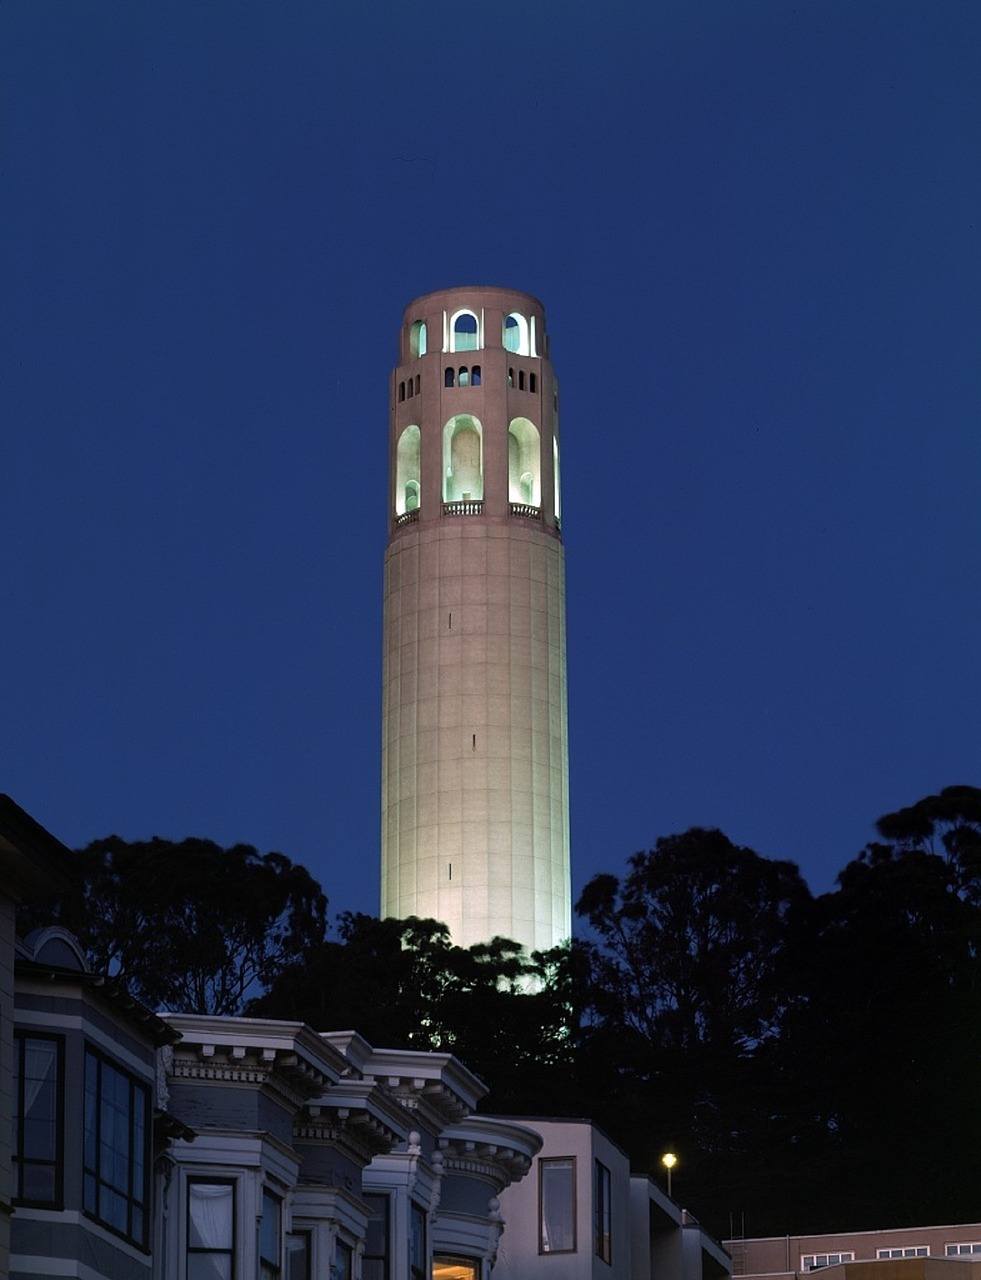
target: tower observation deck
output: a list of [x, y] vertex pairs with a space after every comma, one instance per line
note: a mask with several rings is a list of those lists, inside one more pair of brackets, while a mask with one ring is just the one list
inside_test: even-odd
[[431, 916], [448, 924], [454, 942], [464, 947], [502, 934], [532, 950], [553, 947], [570, 936], [568, 753], [564, 579], [559, 478], [558, 396], [541, 302], [529, 295], [492, 286], [434, 292], [415, 299], [404, 312], [398, 365], [391, 376], [389, 518], [384, 597], [382, 838], [381, 911], [386, 917]]

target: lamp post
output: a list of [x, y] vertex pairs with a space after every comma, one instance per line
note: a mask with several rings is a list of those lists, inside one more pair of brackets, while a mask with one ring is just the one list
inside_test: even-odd
[[668, 1152], [661, 1156], [661, 1162], [667, 1173], [667, 1193], [670, 1199], [672, 1193], [672, 1171], [677, 1163], [677, 1157], [673, 1152]]

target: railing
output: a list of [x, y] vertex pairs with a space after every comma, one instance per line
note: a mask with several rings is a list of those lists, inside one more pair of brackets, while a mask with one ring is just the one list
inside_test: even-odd
[[541, 508], [528, 504], [510, 502], [510, 515], [542, 521], [542, 513]]
[[443, 502], [442, 511], [443, 516], [478, 516], [482, 514], [484, 504], [482, 500], [463, 500], [451, 502]]
[[419, 518], [419, 507], [400, 515], [396, 517], [395, 524], [397, 528], [417, 521]]

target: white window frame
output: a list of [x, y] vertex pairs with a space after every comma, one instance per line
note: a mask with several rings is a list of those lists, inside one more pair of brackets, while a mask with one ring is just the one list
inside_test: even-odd
[[[483, 310], [479, 315], [473, 308], [463, 307], [457, 310], [449, 317], [447, 334], [448, 346], [448, 352], [455, 354], [475, 350], [482, 350], [484, 345], [483, 340]], [[476, 322], [476, 346], [471, 348], [455, 348], [455, 323], [463, 315], [471, 316]]]
[[876, 1259], [894, 1259], [914, 1257], [930, 1257], [930, 1246], [923, 1244], [918, 1245], [886, 1247], [876, 1249]]
[[854, 1262], [854, 1251], [830, 1251], [829, 1252], [801, 1255], [800, 1268], [802, 1272], [809, 1272], [846, 1262]]
[[944, 1244], [944, 1257], [972, 1256], [976, 1254], [981, 1255], [981, 1242], [950, 1242]]

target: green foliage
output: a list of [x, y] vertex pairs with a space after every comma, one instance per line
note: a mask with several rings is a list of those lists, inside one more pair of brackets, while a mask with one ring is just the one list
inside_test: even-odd
[[585, 886], [576, 908], [589, 930], [588, 940], [531, 957], [506, 938], [469, 948], [454, 947], [444, 924], [342, 914], [336, 939], [324, 938], [325, 898], [307, 872], [279, 854], [260, 855], [244, 845], [227, 851], [205, 841], [98, 842], [78, 855], [79, 891], [61, 904], [60, 919], [80, 936], [99, 971], [122, 975], [147, 1003], [203, 1012], [237, 1012], [250, 993], [249, 1014], [304, 1020], [319, 1029], [357, 1029], [373, 1044], [453, 1052], [492, 1088], [482, 1109], [505, 1114], [589, 1114], [626, 1149], [636, 1170], [657, 1173], [660, 1154], [669, 1146], [679, 1153], [674, 1190], [717, 1235], [738, 1224], [754, 1235], [977, 1219], [981, 1176], [981, 1110], [976, 1106], [975, 1065], [981, 1052], [981, 790], [958, 785], [879, 819], [879, 837], [843, 868], [834, 891], [813, 899], [793, 863], [763, 858], [717, 831], [697, 828], [665, 838], [629, 859], [624, 876], [598, 875]]
[[133, 994], [151, 1007], [198, 1013], [233, 1014], [240, 1012], [249, 990], [269, 984], [282, 969], [324, 938], [327, 899], [307, 871], [279, 853], [260, 854], [247, 844], [224, 849], [210, 841], [192, 838], [176, 843], [161, 839], [130, 843], [112, 835], [79, 851], [73, 868], [78, 887], [46, 911], [80, 938], [94, 971], [122, 978]]
[[454, 1053], [493, 1089], [483, 1107], [508, 1111], [541, 1108], [544, 1096], [562, 1097], [562, 1079], [570, 1072], [575, 1045], [570, 1029], [575, 1017], [577, 952], [566, 948], [528, 958], [517, 943], [501, 938], [465, 949], [452, 945], [445, 925], [413, 917], [399, 921], [346, 913], [339, 918], [339, 942], [327, 941], [305, 954], [301, 962], [283, 972], [266, 995], [253, 1001], [248, 1011], [255, 1015], [301, 1019], [315, 1026], [357, 1030], [372, 1043]]

